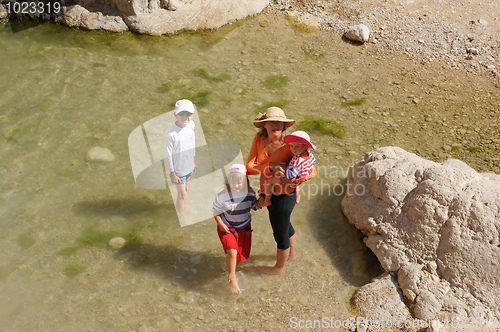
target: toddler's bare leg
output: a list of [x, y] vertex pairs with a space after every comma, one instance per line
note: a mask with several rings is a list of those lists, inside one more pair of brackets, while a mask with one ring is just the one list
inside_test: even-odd
[[300, 201], [300, 197], [299, 186], [297, 186], [296, 189], [296, 203], [297, 205]]
[[265, 198], [262, 207], [271, 205], [271, 199], [274, 185], [279, 183], [279, 178], [277, 178], [273, 176], [273, 177], [266, 178], [264, 184], [264, 192], [261, 194], [265, 195]]

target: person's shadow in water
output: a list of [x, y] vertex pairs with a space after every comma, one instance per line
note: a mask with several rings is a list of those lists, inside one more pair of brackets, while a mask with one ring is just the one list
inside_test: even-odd
[[[353, 285], [359, 287], [367, 283], [373, 278], [383, 273], [384, 271], [376, 256], [363, 242], [364, 234], [353, 225], [349, 223], [342, 210], [341, 206], [341, 202], [347, 189], [347, 179], [343, 179], [340, 184], [336, 185], [334, 190], [329, 186], [325, 185], [324, 192], [310, 199], [311, 205], [310, 207], [311, 211], [321, 211], [315, 218], [315, 224], [311, 225], [313, 233], [326, 250], [333, 265], [337, 268], [344, 279]], [[339, 190], [342, 186], [343, 191]]]
[[[212, 293], [216, 287], [220, 287], [222, 295], [227, 296], [227, 282], [226, 259], [224, 252], [219, 242], [214, 248], [198, 250], [189, 248], [189, 244], [176, 243], [171, 245], [163, 243], [159, 244], [145, 242], [142, 238], [128, 238], [126, 244], [114, 254], [115, 259], [126, 262], [128, 268], [141, 272], [154, 274], [160, 279], [166, 279], [171, 283], [187, 291], [192, 290], [203, 293]], [[148, 202], [145, 197], [135, 197], [118, 199], [94, 198], [76, 203], [72, 208], [76, 213], [94, 217], [119, 216], [133, 220], [143, 216], [145, 217], [153, 215], [157, 218], [165, 218], [165, 223], [161, 226], [167, 228], [171, 227], [180, 228], [173, 204]], [[250, 276], [260, 275], [255, 264], [260, 260], [266, 260], [268, 256], [252, 255], [245, 263], [243, 270], [245, 275]], [[189, 226], [195, 232], [202, 234], [207, 234], [209, 226], [201, 223]], [[217, 238], [214, 225], [210, 225], [210, 234]]]
[[[225, 267], [226, 261], [223, 249], [218, 247], [210, 250], [203, 250], [197, 251], [193, 250], [181, 249], [172, 245], [156, 245], [149, 243], [132, 244], [131, 245], [126, 245], [115, 254], [115, 259], [125, 260], [131, 269], [141, 270], [145, 272], [152, 273], [181, 285], [184, 289], [189, 290], [210, 284], [224, 276], [224, 281], [227, 277]], [[258, 257], [252, 257], [246, 262], [245, 273], [247, 275], [259, 274], [257, 270], [252, 268], [252, 261], [266, 258], [257, 256]]]

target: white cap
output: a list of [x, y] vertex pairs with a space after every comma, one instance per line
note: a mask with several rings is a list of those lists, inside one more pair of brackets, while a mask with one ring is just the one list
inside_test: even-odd
[[186, 111], [192, 114], [195, 112], [195, 108], [193, 103], [190, 100], [184, 99], [180, 100], [178, 100], [175, 104], [174, 114], [178, 114], [181, 112]]

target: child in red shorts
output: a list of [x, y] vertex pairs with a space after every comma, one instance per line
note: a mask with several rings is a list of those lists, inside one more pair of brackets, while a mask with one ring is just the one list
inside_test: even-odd
[[213, 203], [213, 214], [218, 226], [217, 231], [226, 255], [226, 261], [227, 265], [229, 286], [232, 293], [241, 293], [236, 277], [236, 267], [240, 261], [243, 262], [249, 257], [251, 246], [251, 236], [252, 234], [250, 210], [257, 210], [263, 199], [259, 199], [259, 205], [254, 191], [249, 185], [245, 166], [240, 164], [234, 164], [230, 168], [226, 181], [226, 189], [218, 193]]

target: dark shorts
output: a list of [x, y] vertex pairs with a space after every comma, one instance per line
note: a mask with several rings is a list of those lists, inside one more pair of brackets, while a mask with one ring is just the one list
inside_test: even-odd
[[290, 221], [291, 214], [296, 203], [296, 193], [295, 191], [289, 194], [277, 195], [272, 195], [271, 201], [271, 205], [268, 206], [269, 218], [273, 231], [273, 235], [279, 249], [288, 249], [290, 246], [290, 237], [294, 235], [295, 233], [294, 229]]
[[227, 253], [227, 249], [233, 249], [237, 250], [237, 259], [242, 262], [246, 261], [250, 255], [252, 236], [252, 231], [251, 224], [248, 224], [245, 228], [238, 230], [233, 229], [235, 228], [229, 228], [230, 233], [222, 233], [217, 226], [217, 231], [225, 253]]

